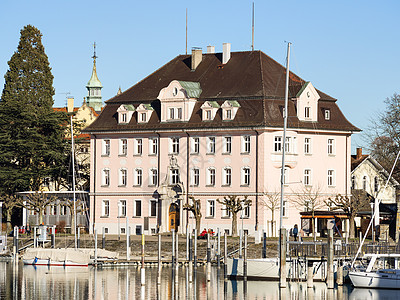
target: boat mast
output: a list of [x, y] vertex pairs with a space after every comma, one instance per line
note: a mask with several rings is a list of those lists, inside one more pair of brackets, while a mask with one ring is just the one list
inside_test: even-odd
[[283, 214], [284, 194], [284, 190], [285, 168], [286, 136], [287, 123], [288, 113], [288, 96], [289, 78], [289, 74], [290, 52], [290, 48], [291, 44], [292, 43], [288, 42], [287, 54], [286, 63], [286, 74], [285, 97], [285, 104], [283, 112], [284, 128], [283, 132], [282, 149], [282, 155], [281, 178], [281, 188], [280, 211], [280, 229], [284, 228], [283, 227], [282, 222], [283, 224]]
[[75, 160], [74, 141], [74, 136], [73, 127], [72, 116], [70, 117], [71, 137], [71, 146], [72, 166], [72, 184], [73, 196], [74, 224], [74, 229], [73, 227], [74, 233], [74, 245], [75, 249], [77, 248], [77, 244], [76, 227], [77, 218], [76, 213], [76, 200], [75, 181]]

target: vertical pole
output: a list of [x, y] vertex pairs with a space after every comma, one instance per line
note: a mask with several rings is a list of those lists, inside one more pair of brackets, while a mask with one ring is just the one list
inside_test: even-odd
[[339, 286], [343, 285], [343, 264], [339, 261], [338, 260], [337, 276], [337, 282], [338, 286]]
[[226, 282], [228, 277], [227, 270], [227, 234], [225, 231], [224, 238], [224, 278]]
[[144, 258], [145, 250], [145, 236], [142, 232], [142, 236], [141, 255], [141, 285], [144, 286], [145, 284], [145, 265], [144, 267], [145, 262]]
[[34, 248], [38, 247], [37, 246], [37, 228], [36, 225], [33, 229], [34, 239]]
[[55, 248], [55, 225], [51, 228], [51, 248]]
[[197, 240], [198, 236], [197, 233], [197, 229], [195, 229], [194, 238], [194, 260], [193, 262], [195, 270], [197, 267]]
[[3, 218], [3, 214], [2, 210], [3, 202], [0, 201], [0, 235], [2, 235], [2, 228], [3, 224], [2, 222]]
[[333, 289], [334, 287], [334, 282], [333, 263], [333, 231], [334, 230], [330, 229], [328, 231], [328, 246], [327, 265], [327, 285], [328, 289]]
[[102, 230], [102, 249], [105, 249], [105, 227], [103, 227]]
[[77, 248], [80, 248], [80, 231], [78, 227], [77, 236]]
[[307, 262], [307, 288], [313, 288], [313, 262], [309, 260]]
[[280, 288], [286, 288], [286, 255], [287, 233], [285, 228], [280, 228], [280, 267], [279, 271], [280, 275]]
[[158, 285], [161, 284], [161, 270], [162, 266], [161, 257], [161, 235], [159, 232], [158, 237], [158, 270], [157, 283]]
[[211, 256], [210, 239], [210, 234], [207, 233], [207, 282], [210, 282], [211, 280]]
[[95, 238], [95, 265], [97, 265], [97, 230], [96, 228], [94, 232]]
[[221, 229], [217, 228], [217, 235], [218, 239], [217, 250], [217, 268], [220, 269], [220, 258], [221, 250], [220, 245], [221, 247], [220, 240], [220, 230]]
[[266, 250], [266, 232], [263, 232], [263, 247], [262, 254], [262, 258], [266, 258], [267, 257]]
[[179, 257], [178, 244], [179, 246], [178, 236], [178, 232], [176, 232], [176, 236], [175, 241], [176, 244], [175, 249], [175, 261], [176, 269], [178, 272]]
[[171, 230], [172, 236], [172, 256], [171, 260], [172, 266], [174, 266], [175, 260], [175, 230], [173, 229]]
[[244, 230], [240, 229], [239, 240], [239, 258], [242, 258], [242, 251], [243, 237], [242, 238], [243, 231]]
[[131, 260], [130, 259], [130, 228], [128, 225], [126, 228], [126, 245], [127, 257], [127, 261]]
[[186, 261], [189, 261], [189, 240], [190, 238], [188, 232], [189, 232], [189, 228], [190, 227], [186, 226]]
[[192, 250], [193, 242], [192, 235], [190, 235], [189, 244], [189, 257], [188, 261], [189, 275], [189, 283], [192, 283], [193, 279], [193, 271], [192, 254]]
[[16, 259], [17, 249], [18, 239], [17, 234], [18, 236], [18, 227], [16, 226], [14, 227], [13, 238], [13, 255], [14, 259]]
[[243, 272], [244, 280], [247, 281], [247, 251], [248, 253], [247, 248], [247, 234], [244, 234], [244, 253], [243, 268]]
[[76, 200], [75, 181], [75, 162], [74, 135], [73, 129], [72, 114], [70, 118], [71, 136], [71, 143], [72, 171], [72, 176], [73, 196], [73, 209], [74, 217], [73, 215], [74, 221], [74, 226], [73, 231], [74, 229], [75, 250], [77, 247], [77, 238], [76, 233], [77, 219], [76, 204]]

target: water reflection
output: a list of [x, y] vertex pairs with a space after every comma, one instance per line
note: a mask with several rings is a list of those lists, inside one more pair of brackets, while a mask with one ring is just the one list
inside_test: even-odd
[[288, 282], [286, 288], [280, 290], [278, 282], [254, 281], [224, 281], [222, 269], [212, 268], [210, 281], [207, 281], [206, 267], [199, 267], [191, 275], [191, 270], [186, 267], [173, 268], [164, 266], [161, 270], [161, 283], [157, 285], [158, 270], [157, 266], [146, 268], [146, 284], [142, 287], [140, 267], [118, 268], [109, 267], [105, 268], [59, 267], [31, 266], [15, 265], [11, 262], [0, 262], [0, 298], [13, 299], [159, 299], [211, 299], [215, 300], [230, 299], [297, 299], [344, 299], [400, 299], [399, 292], [391, 290], [354, 289], [347, 285], [328, 290], [325, 283], [314, 283], [313, 288], [308, 288], [305, 282]]

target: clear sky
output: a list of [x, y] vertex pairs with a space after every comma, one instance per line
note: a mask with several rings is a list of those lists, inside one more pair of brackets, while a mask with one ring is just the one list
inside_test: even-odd
[[[188, 8], [188, 52], [194, 47], [202, 47], [205, 51], [207, 45], [215, 45], [217, 53], [222, 51], [222, 43], [231, 42], [232, 51], [245, 51], [251, 49], [251, 30], [252, 0], [154, 1], [115, 0], [111, 1], [53, 0], [22, 1], [1, 0], [0, 11], [1, 42], [0, 47], [0, 89], [4, 87], [4, 76], [8, 68], [7, 63], [17, 48], [21, 30], [27, 23], [35, 26], [43, 33], [43, 42], [54, 76], [55, 106], [65, 106], [66, 92], [75, 97], [75, 103], [80, 105], [87, 94], [86, 85], [91, 76], [93, 48], [93, 41], [97, 43], [97, 72], [103, 87], [103, 100], [109, 99], [117, 93], [119, 86], [124, 91], [178, 55], [185, 53], [185, 15]], [[400, 1], [339, 0], [331, 1], [311, 0], [255, 1], [255, 49], [261, 50], [282, 64], [285, 64], [286, 48], [285, 41], [292, 41], [291, 70], [304, 79], [312, 82], [315, 87], [338, 99], [338, 104], [347, 118], [355, 125], [362, 129], [367, 129], [371, 119], [384, 109], [384, 100], [399, 91], [400, 50], [399, 27]], [[352, 148], [363, 145], [362, 133], [353, 136]]]

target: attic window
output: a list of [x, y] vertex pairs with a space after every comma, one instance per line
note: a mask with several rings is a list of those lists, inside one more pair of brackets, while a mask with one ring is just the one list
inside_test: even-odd
[[305, 118], [308, 119], [310, 118], [310, 110], [311, 108], [307, 106], [305, 108]]
[[330, 120], [330, 109], [325, 109], [324, 114], [325, 112], [325, 120]]
[[233, 100], [226, 100], [221, 106], [223, 111], [222, 118], [223, 116], [223, 120], [225, 120], [229, 121], [234, 119], [239, 108], [240, 108], [240, 104], [237, 101]]
[[145, 113], [141, 113], [141, 117], [139, 118], [141, 118], [141, 122], [146, 122], [147, 120], [147, 114]]
[[231, 120], [232, 118], [232, 110], [231, 109], [227, 109], [226, 111], [225, 118], [227, 120]]
[[127, 121], [127, 114], [125, 113], [121, 113], [121, 123], [126, 123]]
[[211, 120], [212, 119], [212, 115], [211, 110], [206, 110], [206, 120]]

